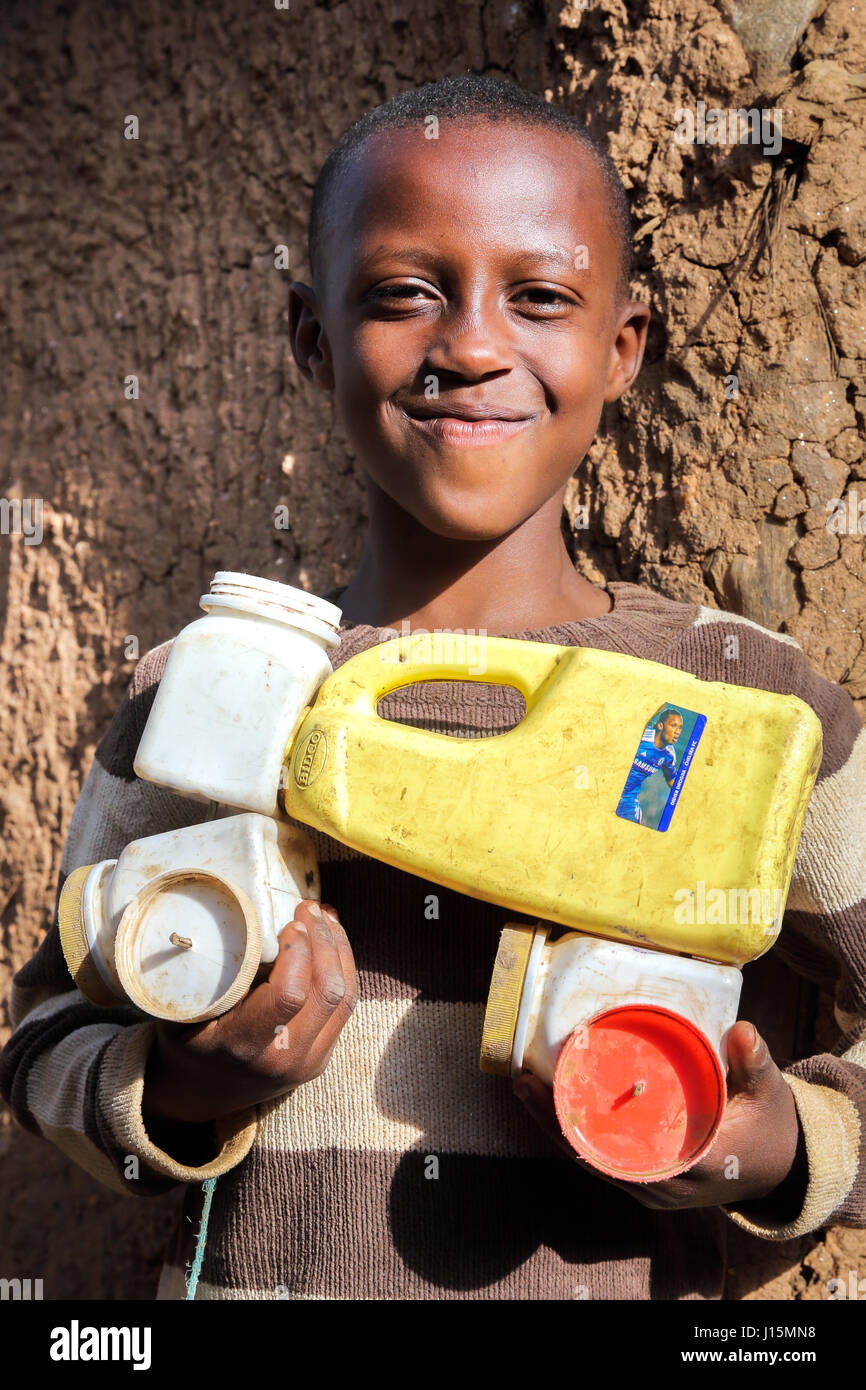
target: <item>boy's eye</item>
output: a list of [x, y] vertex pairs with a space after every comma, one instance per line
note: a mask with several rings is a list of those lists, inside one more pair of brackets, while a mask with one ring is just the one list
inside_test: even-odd
[[375, 287], [371, 292], [370, 297], [375, 300], [389, 302], [387, 301], [403, 300], [415, 298], [430, 291], [418, 283], [402, 283]]
[[518, 292], [517, 298], [528, 297], [531, 303], [541, 308], [558, 308], [564, 306], [574, 306], [575, 301], [564, 293], [548, 286], [531, 286], [523, 289]]
[[[436, 289], [430, 285], [417, 282], [407, 281], [375, 286], [368, 293], [368, 300], [385, 308], [410, 304], [418, 306], [438, 298]], [[513, 298], [549, 316], [576, 306], [576, 300], [565, 292], [553, 286], [536, 285], [522, 287]]]

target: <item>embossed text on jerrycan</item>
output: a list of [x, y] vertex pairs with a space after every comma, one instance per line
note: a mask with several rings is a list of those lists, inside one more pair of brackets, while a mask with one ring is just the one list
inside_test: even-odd
[[[280, 799], [287, 814], [371, 856], [468, 895], [600, 937], [738, 966], [768, 951], [778, 934], [802, 823], [821, 757], [821, 722], [801, 699], [721, 682], [709, 682], [659, 663], [603, 651], [495, 637], [450, 634], [453, 652], [431, 656], [431, 634], [417, 633], [380, 644], [348, 660], [326, 679], [288, 738]], [[527, 706], [522, 722], [505, 732], [476, 740], [421, 730], [379, 717], [376, 702], [389, 692], [414, 681], [475, 680], [517, 687]]]

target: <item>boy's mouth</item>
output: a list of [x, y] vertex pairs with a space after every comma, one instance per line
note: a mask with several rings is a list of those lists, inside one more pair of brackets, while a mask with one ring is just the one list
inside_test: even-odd
[[536, 417], [533, 413], [505, 406], [467, 403], [453, 404], [438, 400], [402, 407], [403, 412], [414, 428], [445, 443], [462, 446], [475, 446], [499, 443], [526, 428]]

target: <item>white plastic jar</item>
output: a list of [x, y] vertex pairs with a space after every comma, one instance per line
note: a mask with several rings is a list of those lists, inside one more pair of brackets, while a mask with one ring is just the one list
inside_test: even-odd
[[507, 925], [502, 933], [488, 999], [481, 1044], [481, 1070], [513, 1076], [527, 1070], [552, 1087], [554, 1106], [564, 1137], [584, 1161], [606, 1174], [625, 1181], [661, 1181], [691, 1167], [710, 1149], [723, 1119], [726, 1101], [726, 1034], [736, 1020], [742, 977], [739, 968], [568, 931], [550, 941], [550, 926]]
[[82, 994], [94, 1004], [110, 1007], [129, 1000], [150, 1015], [184, 1023], [217, 1017], [244, 996], [261, 964], [276, 960], [279, 934], [304, 898], [319, 899], [320, 882], [313, 844], [301, 826], [248, 813], [223, 817], [136, 840], [127, 845], [118, 858], [76, 868], [66, 879], [58, 908], [61, 943], [70, 972]]
[[277, 815], [277, 798], [284, 753], [298, 719], [332, 669], [327, 652], [339, 645], [340, 608], [324, 600], [288, 585], [242, 573], [220, 571], [199, 603], [207, 615], [186, 626], [175, 638], [134, 763], [136, 775], [201, 801], [211, 801], [269, 816]]

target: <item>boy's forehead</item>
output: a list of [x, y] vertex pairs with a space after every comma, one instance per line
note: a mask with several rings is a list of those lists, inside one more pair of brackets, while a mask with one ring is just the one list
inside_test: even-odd
[[551, 128], [508, 122], [441, 122], [436, 139], [428, 139], [422, 126], [381, 130], [370, 135], [333, 188], [327, 260], [342, 281], [362, 262], [396, 247], [402, 238], [430, 246], [447, 256], [483, 243], [491, 251], [501, 245], [516, 255], [542, 248], [560, 252], [573, 270], [578, 246], [587, 246], [594, 277], [616, 276], [616, 243], [610, 199], [601, 171], [590, 153], [568, 134]]

